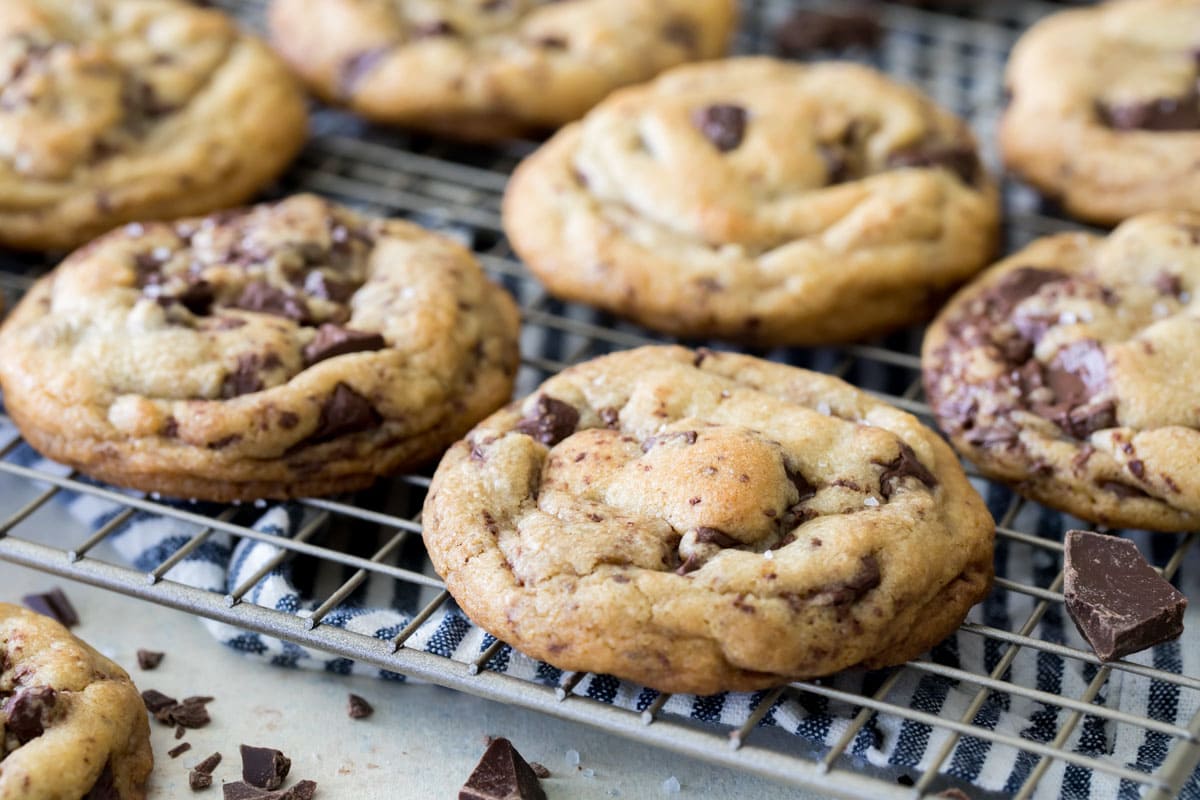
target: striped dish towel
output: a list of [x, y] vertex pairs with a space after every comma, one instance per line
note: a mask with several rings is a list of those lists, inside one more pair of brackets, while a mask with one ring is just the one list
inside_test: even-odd
[[[920, 775], [951, 734], [942, 729], [885, 715], [873, 717], [847, 749], [853, 756], [897, 774]], [[427, 598], [390, 577], [374, 575], [324, 618], [323, 623], [385, 640], [396, 637]], [[280, 551], [269, 543], [240, 540], [219, 531], [171, 570], [165, 578], [213, 592], [229, 593]], [[1167, 735], [1088, 716], [1076, 727], [1064, 749], [1150, 772], [1162, 765], [1169, 743]], [[296, 565], [286, 562], [256, 583], [244, 600], [298, 615], [310, 612], [356, 570], [328, 562], [305, 572], [306, 558]], [[963, 737], [941, 767], [946, 774], [993, 792], [1014, 793], [1037, 763], [1038, 757], [976, 738]], [[1198, 693], [1122, 671], [1113, 671], [1095, 702], [1133, 714], [1185, 726], [1197, 709]], [[400, 674], [368, 667], [267, 636], [204, 620], [216, 641], [277, 666], [299, 667], [403, 681]], [[198, 531], [194, 525], [139, 511], [109, 538], [122, 558], [137, 569], [152, 570]], [[1048, 745], [1069, 711], [1017, 696], [992, 692], [971, 721], [976, 725]], [[855, 709], [815, 695], [780, 699], [761, 721], [820, 745], [831, 746], [850, 725]], [[469, 663], [496, 641], [448, 603], [418, 628], [406, 645]], [[1017, 656], [1004, 680], [1057, 695], [1079, 698], [1098, 667], [1027, 648]], [[962, 719], [978, 688], [918, 670], [906, 670], [886, 699], [949, 720]], [[1039, 784], [1035, 798], [1131, 799], [1139, 796], [1139, 785], [1055, 760]], [[725, 693], [709, 697], [671, 696], [663, 711], [700, 720], [740, 726], [767, 693]], [[996, 563], [999, 576], [1046, 587], [1060, 570], [1060, 559], [1046, 550], [998, 538]], [[926, 658], [976, 673], [990, 673], [1004, 654], [1005, 644], [962, 631], [939, 645]], [[592, 699], [641, 712], [654, 702], [657, 692], [607, 676], [589, 675], [574, 691]], [[1035, 605], [1033, 597], [999, 589], [970, 613], [969, 620], [1009, 630], [1021, 626]], [[549, 685], [559, 683], [561, 671], [504, 646], [485, 668]], [[1132, 661], [1170, 671], [1200, 675], [1200, 648], [1173, 642], [1131, 657]], [[281, 504], [263, 508], [253, 528], [267, 534], [289, 538], [316, 512], [295, 504]], [[1086, 648], [1060, 604], [1052, 602], [1032, 635], [1043, 640]], [[86, 495], [66, 495], [72, 514], [91, 530], [100, 527], [122, 510], [115, 504]], [[1062, 515], [1030, 504], [1015, 526], [1054, 540], [1075, 523]], [[849, 671], [827, 680], [830, 685], [846, 691], [871, 694], [879, 688], [888, 673]], [[1131, 534], [1154, 563], [1165, 563], [1175, 544], [1173, 537]], [[1176, 580], [1187, 595], [1200, 598], [1200, 565], [1192, 552]], [[994, 515], [1002, 514], [1012, 496], [994, 485], [980, 485]], [[64, 471], [23, 445], [10, 457], [55, 473]], [[400, 551], [391, 563], [420, 570], [423, 556], [418, 543], [411, 551]], [[1200, 770], [1185, 785], [1181, 798], [1200, 800]], [[381, 543], [359, 535], [345, 542], [369, 554]], [[221, 507], [188, 503], [189, 510], [215, 515]], [[1186, 625], [1198, 625], [1195, 602]], [[0, 426], [0, 443], [15, 433]]]

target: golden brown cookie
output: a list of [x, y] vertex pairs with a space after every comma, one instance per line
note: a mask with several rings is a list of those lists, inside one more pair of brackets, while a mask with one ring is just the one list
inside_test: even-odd
[[245, 201], [282, 171], [307, 138], [304, 98], [283, 64], [258, 40], [242, 33], [226, 15], [177, 0], [5, 0], [0, 5], [0, 225], [0, 244], [22, 248], [65, 250], [127, 221], [171, 218], [207, 212]]
[[1107, 237], [1066, 233], [1041, 239], [989, 269], [954, 298], [930, 328], [923, 349], [924, 382], [932, 410], [956, 447], [988, 476], [1013, 484], [1020, 493], [1084, 519], [1111, 526], [1187, 532], [1200, 526], [1200, 408], [1195, 387], [1200, 358], [1200, 213], [1158, 212], [1128, 220]]
[[142, 800], [153, 762], [145, 704], [127, 674], [54, 620], [9, 604], [0, 603], [0, 800], [58, 800], [78, 798], [85, 800]]
[[998, 228], [997, 189], [978, 161], [974, 139], [965, 124], [918, 93], [868, 68], [848, 63], [800, 65], [760, 57], [679, 67], [649, 84], [615, 93], [580, 122], [565, 128], [517, 169], [504, 198], [504, 225], [513, 247], [554, 295], [611, 311], [659, 331], [690, 337], [712, 336], [764, 344], [807, 344], [854, 339], [912, 322], [932, 313], [934, 300], [992, 259]]
[[1200, 0], [1126, 0], [1054, 14], [1035, 25], [1017, 42], [1006, 72], [1011, 102], [1002, 119], [1000, 138], [1007, 166], [1062, 204], [1073, 216], [1108, 225], [1151, 210], [1200, 210], [1200, 59]]
[[318, 95], [378, 121], [424, 129], [462, 138], [492, 139], [556, 127], [578, 118], [614, 88], [648, 79], [664, 69], [686, 61], [718, 57], [724, 53], [735, 24], [736, 0], [468, 0], [273, 0], [269, 15], [273, 44]]
[[488, 281], [472, 255], [454, 242], [406, 222], [362, 216], [309, 194], [276, 203], [173, 223], [131, 224], [77, 251], [29, 292], [0, 329], [0, 381], [8, 411], [30, 444], [47, 456], [106, 481], [147, 491], [222, 501], [337, 493], [363, 487], [377, 478], [432, 458], [509, 398], [517, 365], [517, 309], [508, 294]]
[[992, 575], [993, 521], [947, 445], [916, 419], [835, 378], [741, 355], [662, 346], [612, 354], [568, 369], [544, 383], [535, 394], [489, 417], [449, 451], [438, 467], [424, 509], [424, 539], [434, 566], [466, 613], [486, 630], [525, 653], [562, 668], [612, 674], [665, 691], [698, 693], [759, 688], [861, 665], [874, 668], [903, 662], [941, 641], [988, 591]]

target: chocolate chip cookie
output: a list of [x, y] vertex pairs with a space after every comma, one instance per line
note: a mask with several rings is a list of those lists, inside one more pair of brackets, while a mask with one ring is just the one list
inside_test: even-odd
[[932, 313], [934, 299], [990, 261], [997, 241], [997, 189], [978, 161], [974, 139], [965, 124], [915, 91], [868, 68], [848, 63], [794, 64], [763, 58], [748, 58], [677, 68], [650, 84], [615, 93], [580, 122], [564, 129], [518, 168], [505, 196], [504, 224], [514, 248], [554, 295], [621, 314], [653, 329], [682, 336], [711, 336], [763, 344], [809, 344], [853, 339], [900, 326]]
[[14, 248], [51, 249], [71, 248], [124, 222], [147, 218], [164, 219], [213, 211], [245, 200], [282, 171], [307, 137], [303, 95], [283, 65], [261, 42], [240, 32], [222, 13], [177, 0], [7, 0], [0, 4], [0, 197], [0, 243]]
[[1200, 210], [1200, 69], [1200, 3], [1195, 0], [1127, 0], [1055, 14], [1037, 24], [1017, 42], [1007, 69], [1007, 85], [1012, 98], [1001, 124], [1000, 138], [1006, 164], [1045, 193], [1060, 201], [1068, 212], [1083, 219], [1110, 225], [1137, 214], [1155, 210]]
[[1200, 410], [1194, 377], [1200, 373], [1200, 314], [1196, 292], [1200, 284], [1200, 212], [1156, 212], [1127, 221], [1107, 237], [1069, 233], [1042, 239], [996, 265], [959, 293], [930, 328], [923, 349], [924, 383], [933, 412], [958, 449], [990, 476], [1009, 483], [1037, 501], [1103, 525], [1183, 532], [1200, 527]]
[[128, 674], [52, 619], [0, 602], [0, 800], [60, 800], [65, 797], [86, 800], [142, 800], [153, 762], [146, 709]]
[[535, 394], [489, 417], [446, 454], [436, 473], [424, 508], [425, 540], [433, 564], [460, 605], [482, 627], [524, 652], [561, 668], [613, 674], [665, 691], [699, 693], [753, 689], [831, 673], [855, 665], [874, 667], [901, 663], [944, 639], [988, 590], [992, 575], [993, 522], [947, 444], [912, 417], [833, 377], [740, 355], [649, 346], [603, 357], [568, 369], [544, 383]]
[[717, 57], [724, 53], [735, 23], [736, 0], [473, 0], [466, 2], [399, 0], [273, 0], [268, 16], [274, 45], [308, 84], [324, 100], [344, 104], [370, 119], [472, 139], [493, 139], [557, 127], [579, 117], [616, 87], [649, 79], [663, 69], [687, 61]]
[[428, 460], [509, 398], [517, 365], [517, 312], [510, 296], [487, 280], [473, 257], [457, 244], [403, 221], [369, 218], [306, 194], [274, 204], [171, 223], [130, 224], [72, 254], [28, 293], [0, 330], [0, 383], [8, 411], [28, 441], [43, 454], [110, 483], [177, 496], [226, 501], [343, 492], [368, 485], [376, 477]]

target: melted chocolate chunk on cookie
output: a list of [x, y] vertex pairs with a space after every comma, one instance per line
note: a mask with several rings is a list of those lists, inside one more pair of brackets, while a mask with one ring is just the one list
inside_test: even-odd
[[0, 710], [5, 718], [5, 729], [16, 737], [21, 746], [41, 736], [52, 719], [56, 710], [57, 692], [49, 687], [32, 687], [19, 689], [8, 699]]
[[872, 553], [861, 559], [858, 571], [848, 580], [825, 587], [809, 601], [816, 605], [848, 606], [858, 602], [865, 595], [879, 586], [883, 577], [877, 557]]
[[369, 400], [344, 383], [339, 382], [335, 389], [322, 406], [317, 428], [305, 443], [314, 444], [329, 440], [339, 436], [371, 430], [380, 426], [384, 420], [371, 404]]
[[888, 168], [940, 168], [945, 169], [956, 175], [965, 183], [972, 186], [976, 185], [982, 170], [978, 156], [973, 147], [967, 144], [953, 143], [944, 144], [928, 143], [893, 152], [888, 156], [887, 163]]
[[303, 350], [303, 355], [306, 366], [311, 366], [321, 361], [338, 356], [358, 352], [377, 351], [386, 347], [386, 343], [381, 334], [354, 330], [331, 324], [323, 324], [318, 328], [316, 336]]
[[737, 546], [742, 543], [718, 529], [711, 527], [700, 527], [696, 529], [695, 541], [700, 544], [713, 544], [721, 548], [731, 548]]
[[884, 468], [880, 476], [880, 493], [886, 498], [890, 498], [899, 487], [901, 480], [906, 477], [914, 477], [931, 490], [939, 484], [934, 475], [920, 462], [912, 448], [907, 443], [901, 443], [899, 454], [895, 459], [886, 463], [874, 462]]
[[1187, 131], [1200, 129], [1200, 93], [1195, 90], [1179, 98], [1159, 98], [1142, 102], [1134, 102], [1123, 104], [1098, 104], [1098, 111], [1101, 118], [1108, 127], [1121, 131], [1141, 130], [1154, 131]]
[[115, 785], [115, 778], [110, 760], [105, 766], [96, 782], [88, 792], [81, 800], [120, 800], [121, 796]]
[[774, 31], [775, 50], [781, 55], [788, 57], [797, 57], [823, 50], [843, 50], [853, 47], [873, 48], [878, 45], [883, 32], [877, 20], [866, 12], [853, 10], [843, 13], [829, 13], [807, 9], [796, 9]]
[[304, 277], [303, 284], [304, 291], [317, 298], [344, 304], [353, 296], [356, 290], [355, 284], [349, 281], [344, 281], [330, 276], [319, 270], [309, 271]]
[[1104, 490], [1113, 493], [1122, 499], [1145, 498], [1149, 498], [1152, 496], [1141, 488], [1121, 481], [1113, 480], [1100, 480], [1097, 485]]
[[693, 125], [721, 152], [729, 152], [739, 147], [744, 137], [747, 119], [747, 114], [744, 108], [729, 104], [716, 104], [694, 111], [692, 118]]
[[222, 386], [222, 397], [227, 399], [260, 391], [265, 387], [260, 374], [265, 370], [274, 369], [280, 367], [282, 363], [277, 354], [269, 353], [265, 355], [257, 354], [247, 354], [239, 357], [235, 370], [227, 374]]
[[1038, 293], [1042, 287], [1050, 284], [1069, 280], [1070, 276], [1063, 272], [1036, 267], [1022, 267], [1009, 273], [1000, 281], [988, 290], [984, 298], [986, 312], [989, 318], [996, 321], [1006, 318], [1020, 302]]
[[231, 307], [279, 316], [304, 324], [311, 322], [311, 313], [303, 298], [289, 294], [283, 290], [263, 281], [256, 281], [247, 285]]
[[216, 299], [216, 294], [212, 284], [202, 279], [189, 282], [180, 292], [173, 294], [159, 294], [156, 300], [161, 305], [167, 306], [177, 303], [181, 305], [196, 316], [205, 316], [209, 314]]
[[1102, 346], [1094, 340], [1085, 340], [1070, 344], [1059, 351], [1048, 365], [1040, 366], [1040, 382], [1032, 371], [1027, 371], [1027, 389], [1048, 388], [1054, 397], [1052, 402], [1032, 402], [1032, 410], [1056, 423], [1065, 431], [1078, 438], [1085, 438], [1095, 431], [1115, 424], [1115, 406], [1110, 402], [1094, 403], [1093, 398], [1107, 388], [1107, 364]]
[[580, 417], [579, 411], [569, 404], [542, 393], [537, 399], [534, 410], [534, 415], [521, 420], [516, 427], [517, 431], [528, 435], [545, 445], [552, 447], [574, 433]]

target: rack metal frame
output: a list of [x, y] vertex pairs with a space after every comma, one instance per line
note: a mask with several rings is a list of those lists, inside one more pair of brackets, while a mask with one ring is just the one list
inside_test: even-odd
[[[1200, 760], [1200, 713], [1185, 726], [1130, 714], [1093, 703], [1112, 670], [1120, 670], [1200, 692], [1200, 678], [1122, 661], [1102, 665], [1092, 653], [1032, 636], [1047, 609], [1062, 602], [1062, 571], [1046, 585], [997, 579], [995, 590], [1034, 597], [1031, 614], [1008, 629], [966, 622], [961, 631], [997, 642], [1004, 654], [987, 675], [920, 659], [893, 671], [871, 695], [855, 694], [815, 681], [795, 682], [770, 692], [742, 726], [703, 725], [663, 713], [666, 694], [640, 715], [572, 693], [584, 675], [568, 673], [556, 688], [485, 669], [503, 645], [497, 642], [467, 664], [406, 646], [408, 637], [451, 598], [435, 574], [396, 566], [387, 559], [420, 534], [419, 498], [428, 485], [428, 475], [403, 475], [393, 480], [416, 497], [406, 513], [356, 504], [352, 499], [310, 499], [302, 502], [319, 513], [313, 523], [293, 539], [280, 539], [243, 525], [234, 506], [212, 516], [13, 461], [20, 438], [0, 444], [0, 472], [27, 483], [31, 495], [17, 507], [0, 497], [0, 560], [61, 576], [540, 713], [588, 724], [640, 742], [845, 798], [922, 797], [954, 783], [938, 772], [962, 735], [1042, 756], [1015, 797], [1030, 797], [1052, 761], [1064, 761], [1132, 781], [1155, 800], [1174, 797]], [[604, 352], [665, 340], [596, 312], [562, 304], [549, 297], [510, 253], [501, 230], [499, 205], [509, 171], [535, 144], [527, 141], [476, 149], [426, 137], [376, 130], [332, 109], [315, 112], [313, 140], [279, 190], [307, 189], [378, 212], [409, 215], [467, 238], [490, 273], [520, 300], [525, 328], [520, 386], [524, 391], [565, 366]], [[867, 57], [879, 66], [917, 83], [973, 121], [995, 166], [988, 134], [1001, 106], [1000, 71], [1012, 40], [1025, 25], [1056, 7], [1046, 3], [939, 4], [937, 12], [876, 1], [874, 6], [889, 35], [879, 53]], [[243, 599], [254, 578], [225, 595], [197, 589], [164, 578], [168, 571], [216, 532], [271, 542], [280, 553], [255, 579], [289, 558], [310, 558], [355, 570], [313, 614], [302, 616], [255, 605]], [[910, 787], [865, 767], [847, 753], [856, 736], [877, 713], [926, 724], [953, 733]], [[373, 573], [426, 590], [433, 597], [394, 640], [386, 642], [322, 623], [322, 618]], [[859, 709], [838, 743], [814, 755], [781, 746], [757, 723], [785, 692], [822, 697]], [[1147, 774], [1107, 759], [1070, 751], [1063, 747], [1085, 715], [1164, 734], [1172, 745], [1159, 770]], [[96, 548], [139, 510], [198, 525], [196, 535], [147, 572], [97, 557]], [[929, 410], [920, 397], [919, 359], [912, 348], [863, 343], [820, 351], [829, 372], [853, 379], [873, 369], [899, 370], [908, 377], [902, 392], [875, 394], [929, 421]], [[123, 511], [68, 550], [39, 541], [37, 511], [65, 491], [88, 495], [122, 505]], [[1052, 704], [1068, 712], [1050, 743], [1027, 740], [971, 723], [991, 692]], [[1099, 666], [1081, 697], [1061, 697], [1017, 684], [1004, 677], [1019, 653], [1033, 650]], [[959, 719], [943, 719], [887, 699], [904, 670], [937, 675], [977, 688], [972, 703]], [[1010, 183], [1005, 189], [1008, 245], [1080, 225], [1044, 213], [1030, 191]], [[771, 26], [794, 5], [783, 0], [747, 1], [739, 50], [767, 52]], [[370, 558], [320, 544], [318, 524], [331, 520], [388, 533]], [[999, 521], [998, 537], [1061, 560], [1062, 544], [1015, 525], [1025, 501], [1016, 497]], [[0, 258], [0, 287], [14, 300], [47, 265], [34, 258]], [[1199, 534], [1182, 536], [1162, 572], [1173, 576]], [[257, 25], [262, 1], [222, 3]]]

